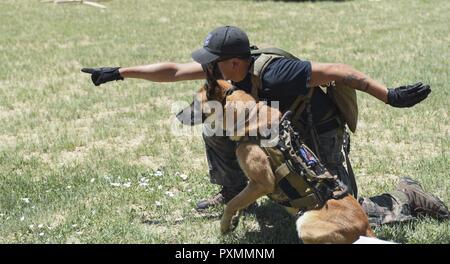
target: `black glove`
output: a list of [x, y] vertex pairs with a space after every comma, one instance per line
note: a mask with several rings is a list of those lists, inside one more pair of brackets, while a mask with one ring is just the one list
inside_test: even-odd
[[387, 104], [392, 106], [401, 108], [406, 107], [411, 107], [425, 99], [431, 91], [430, 86], [428, 85], [424, 85], [420, 82], [412, 85], [402, 86], [395, 88], [388, 88], [388, 99]]
[[116, 80], [123, 80], [124, 78], [120, 75], [119, 71], [120, 67], [103, 67], [101, 68], [82, 68], [81, 71], [87, 73], [91, 74], [91, 79], [95, 86], [99, 86], [100, 84]]

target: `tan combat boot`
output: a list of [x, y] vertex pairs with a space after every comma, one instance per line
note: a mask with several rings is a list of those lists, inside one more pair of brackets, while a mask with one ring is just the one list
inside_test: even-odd
[[416, 181], [408, 177], [405, 177], [400, 180], [397, 187], [398, 191], [405, 193], [408, 198], [411, 209], [414, 215], [426, 215], [440, 220], [449, 219], [450, 217], [450, 213], [447, 207], [442, 200], [433, 195], [429, 193], [425, 192], [421, 185]]

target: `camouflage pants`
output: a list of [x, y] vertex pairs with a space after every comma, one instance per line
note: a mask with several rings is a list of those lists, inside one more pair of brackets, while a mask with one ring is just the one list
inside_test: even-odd
[[236, 143], [232, 141], [227, 137], [223, 136], [206, 136], [202, 133], [205, 145], [210, 178], [211, 183], [229, 187], [231, 188], [241, 186], [247, 183], [247, 179], [240, 167], [235, 153], [236, 147]]
[[[241, 186], [247, 182], [247, 178], [240, 168], [235, 154], [236, 144], [226, 137], [213, 136], [209, 137], [202, 135], [205, 143], [210, 179], [212, 183], [232, 188], [237, 186]], [[394, 192], [382, 194], [374, 197], [366, 198], [359, 198], [358, 200], [369, 218], [370, 225], [376, 225], [399, 222], [412, 219], [410, 209], [406, 195], [395, 190]], [[318, 139], [319, 153], [321, 160], [329, 170], [340, 178], [342, 182], [350, 188], [350, 177], [344, 165], [344, 156], [342, 152], [343, 138], [343, 127], [338, 128], [321, 134]], [[306, 144], [311, 146], [307, 139]], [[349, 189], [350, 193], [353, 190]]]
[[392, 192], [383, 194], [376, 196], [368, 198], [364, 198], [360, 197], [358, 201], [368, 216], [371, 226], [378, 226], [384, 224], [397, 223], [414, 219], [408, 201], [408, 199], [405, 194], [399, 191], [392, 191]]

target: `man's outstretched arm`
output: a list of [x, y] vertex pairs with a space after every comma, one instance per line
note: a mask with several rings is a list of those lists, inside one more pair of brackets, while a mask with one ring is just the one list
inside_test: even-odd
[[182, 64], [178, 63], [164, 62], [166, 63], [158, 63], [147, 65], [128, 67], [121, 68], [121, 67], [86, 68], [81, 69], [82, 72], [91, 74], [91, 81], [97, 86], [104, 83], [116, 80], [122, 80], [125, 78], [137, 78], [157, 82], [172, 82], [186, 80], [206, 79], [206, 75], [203, 70], [201, 65], [195, 62]]
[[430, 86], [419, 83], [412, 85], [403, 86], [392, 89], [389, 89], [384, 85], [378, 82], [361, 72], [356, 70], [350, 66], [345, 64], [327, 63], [322, 63], [312, 62], [311, 64], [312, 70], [309, 85], [311, 87], [328, 83], [332, 81], [340, 82], [349, 87], [368, 93], [382, 101], [395, 107], [410, 107], [425, 99], [431, 91]]
[[125, 78], [134, 78], [145, 79], [150, 81], [159, 82], [170, 82], [186, 80], [190, 80], [205, 79], [206, 77], [201, 65], [195, 62], [181, 64], [179, 63], [174, 63], [166, 62], [164, 63], [159, 63], [147, 65], [121, 68], [119, 70], [120, 75]]

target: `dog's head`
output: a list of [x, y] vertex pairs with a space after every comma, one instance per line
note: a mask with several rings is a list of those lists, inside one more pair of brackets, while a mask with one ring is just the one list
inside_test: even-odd
[[193, 100], [189, 106], [185, 108], [176, 115], [177, 119], [183, 124], [192, 126], [204, 123], [208, 117], [212, 116], [216, 111], [212, 106], [212, 102], [216, 102], [220, 103], [223, 108], [226, 96], [226, 92], [233, 87], [231, 84], [226, 81], [222, 80], [218, 80], [208, 79], [193, 96]]
[[228, 82], [223, 80], [208, 79], [194, 96], [193, 101], [189, 106], [177, 114], [177, 119], [186, 125], [209, 124], [212, 129], [217, 132], [222, 131], [233, 140], [238, 140], [243, 136], [260, 136], [267, 137], [273, 134], [273, 129], [278, 128], [278, 122], [281, 116], [280, 112], [277, 109], [267, 106], [265, 102], [258, 102], [249, 94], [242, 90], [238, 89]]

